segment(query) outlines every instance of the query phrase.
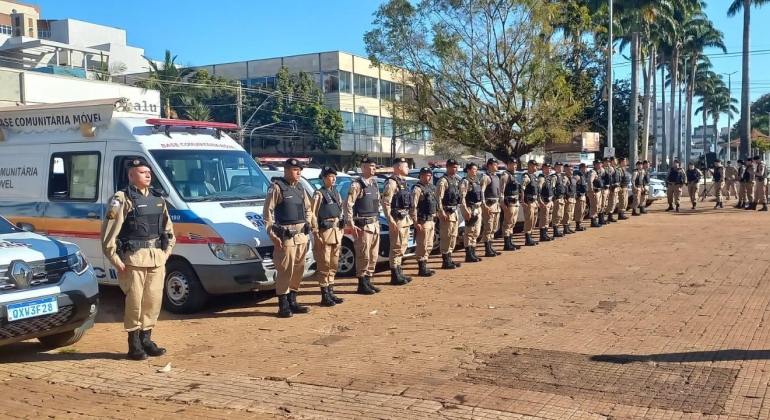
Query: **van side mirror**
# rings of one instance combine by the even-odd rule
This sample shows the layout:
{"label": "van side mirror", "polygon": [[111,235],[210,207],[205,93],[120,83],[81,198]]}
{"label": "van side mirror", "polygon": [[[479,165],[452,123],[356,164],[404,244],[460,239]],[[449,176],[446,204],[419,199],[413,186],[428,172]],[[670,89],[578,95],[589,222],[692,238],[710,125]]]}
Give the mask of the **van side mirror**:
{"label": "van side mirror", "polygon": [[18,222],[16,226],[20,229],[27,232],[34,233],[35,231],[35,226],[32,224],[24,222]]}

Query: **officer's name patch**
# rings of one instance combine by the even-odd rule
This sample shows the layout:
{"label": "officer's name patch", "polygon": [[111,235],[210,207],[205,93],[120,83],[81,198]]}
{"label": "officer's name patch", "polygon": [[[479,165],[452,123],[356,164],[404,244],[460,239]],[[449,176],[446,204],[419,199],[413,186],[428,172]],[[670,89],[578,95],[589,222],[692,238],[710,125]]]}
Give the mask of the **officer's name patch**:
{"label": "officer's name patch", "polygon": [[116,216],[115,212],[114,211],[110,211],[106,214],[106,218],[109,220],[114,220]]}

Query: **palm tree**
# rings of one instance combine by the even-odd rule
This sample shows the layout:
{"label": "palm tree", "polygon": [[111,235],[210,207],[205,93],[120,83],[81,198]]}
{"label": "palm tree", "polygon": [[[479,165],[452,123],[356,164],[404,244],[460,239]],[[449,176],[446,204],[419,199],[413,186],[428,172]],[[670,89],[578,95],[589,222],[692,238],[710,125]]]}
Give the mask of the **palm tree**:
{"label": "palm tree", "polygon": [[736,104],[738,104],[738,100],[732,97],[728,88],[723,83],[721,88],[714,92],[714,94],[711,99],[711,112],[714,125],[715,152],[717,149],[718,139],[719,139],[717,127],[721,115],[727,115],[732,119],[738,111]]}
{"label": "palm tree", "polygon": [[760,7],[770,2],[770,0],[734,0],[728,9],[727,13],[728,17],[732,17],[742,10],[743,12],[743,35],[742,68],[742,83],[740,119],[740,157],[745,160],[748,156],[751,142],[750,138],[751,124],[750,95],[750,87],[749,83],[750,79],[750,24],[751,6]]}
{"label": "palm tree", "polygon": [[716,99],[717,93],[726,88],[722,79],[717,74],[703,66],[696,77],[697,82],[696,87],[696,93],[699,97],[698,103],[701,105],[695,111],[696,115],[701,114],[703,121],[702,129],[703,142],[702,147],[705,153],[707,150],[705,139],[706,134],[708,117],[713,113],[713,106],[712,102]]}
{"label": "palm tree", "polygon": [[188,106],[188,108],[185,114],[186,114],[187,119],[194,121],[212,121],[210,108],[206,105],[196,100],[192,100],[192,102]]}
{"label": "palm tree", "polygon": [[137,86],[147,89],[159,90],[165,118],[177,118],[176,112],[171,107],[172,101],[177,103],[191,100],[191,95],[194,88],[185,84],[187,77],[194,73],[194,69],[177,66],[176,62],[177,56],[172,56],[170,51],[166,49],[164,61],[159,65],[145,56],[143,56],[147,61],[150,69],[148,78],[138,82]]}
{"label": "palm tree", "polygon": [[93,80],[104,81],[111,81],[114,76],[124,73],[127,69],[127,65],[125,63],[118,61],[110,61],[109,63],[104,60],[104,55],[100,52],[100,63],[97,69],[93,70],[92,77]]}

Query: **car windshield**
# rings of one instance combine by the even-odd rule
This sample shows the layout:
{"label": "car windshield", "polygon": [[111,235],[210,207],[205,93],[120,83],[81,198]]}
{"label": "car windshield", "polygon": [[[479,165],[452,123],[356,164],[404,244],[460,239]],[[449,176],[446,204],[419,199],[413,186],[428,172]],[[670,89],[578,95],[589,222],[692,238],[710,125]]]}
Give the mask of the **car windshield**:
{"label": "car windshield", "polygon": [[4,218],[0,216],[0,234],[6,234],[15,233],[19,232],[19,229],[14,226],[14,225]]}
{"label": "car windshield", "polygon": [[222,201],[256,199],[262,199],[266,197],[266,193],[270,183],[262,171],[246,152],[242,151],[198,150],[182,151],[176,150],[156,150],[151,153],[170,183],[184,201],[190,202],[207,201]]}

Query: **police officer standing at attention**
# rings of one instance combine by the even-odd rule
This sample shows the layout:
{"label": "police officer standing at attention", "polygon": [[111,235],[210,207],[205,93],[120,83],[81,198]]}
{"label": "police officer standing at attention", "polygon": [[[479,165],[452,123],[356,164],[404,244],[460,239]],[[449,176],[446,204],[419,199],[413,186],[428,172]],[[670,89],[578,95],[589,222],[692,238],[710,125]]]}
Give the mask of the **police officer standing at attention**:
{"label": "police officer standing at attention", "polygon": [[723,208],[723,190],[726,177],[725,174],[725,168],[721,164],[721,160],[715,160],[713,169],[709,169],[713,176],[713,187],[715,191],[716,197],[716,203],[714,208]]}
{"label": "police officer standing at attention", "polygon": [[313,223],[313,232],[314,236],[313,251],[314,258],[317,264],[316,276],[321,290],[321,305],[329,307],[343,303],[344,299],[337,297],[334,293],[333,287],[339,259],[344,227],[342,201],[340,194],[334,187],[337,171],[327,165],[321,169],[320,177],[323,182],[323,186],[314,192],[312,199],[312,212],[316,217],[317,223]]}
{"label": "police officer standing at attention", "polygon": [[501,176],[501,188],[503,192],[503,208],[504,219],[503,223],[504,251],[511,251],[519,249],[521,247],[513,243],[512,235],[519,213],[519,198],[521,193],[521,189],[516,176],[517,160],[515,156],[510,156],[507,163],[507,168]]}
{"label": "police officer standing at attention", "polygon": [[766,191],[767,181],[767,169],[765,164],[762,160],[760,156],[754,156],[753,159],[755,167],[755,179],[754,198],[752,210],[756,210],[758,204],[762,204],[760,211],[768,211],[767,204],[767,195]]}
{"label": "police officer standing at attention", "polygon": [[411,210],[411,217],[415,221],[416,241],[416,255],[418,263],[418,276],[425,277],[429,277],[435,274],[434,270],[428,269],[427,264],[429,256],[433,249],[435,229],[435,220],[439,208],[439,204],[436,198],[436,193],[435,188],[431,181],[432,177],[431,169],[427,167],[422,167],[419,172],[420,182],[413,187],[412,192],[412,199],[413,207]]}
{"label": "police officer standing at attention", "polygon": [[565,164],[564,168],[566,172],[565,177],[568,183],[565,201],[565,207],[560,222],[563,225],[563,234],[571,234],[576,232],[571,229],[570,224],[574,215],[576,205],[577,191],[577,179],[573,172],[573,167],[569,164]]}
{"label": "police officer standing at attention", "polygon": [[640,161],[636,161],[635,168],[631,176],[631,183],[633,190],[633,194],[634,198],[631,207],[633,216],[640,216],[639,210],[640,204],[644,194],[644,171],[642,168],[644,164]]}
{"label": "police officer standing at attention", "polygon": [[558,227],[564,216],[567,191],[570,181],[570,179],[562,172],[564,165],[560,162],[556,162],[555,167],[555,173],[550,176],[553,178],[554,190],[552,218],[553,237],[563,237],[564,233],[560,232]]}
{"label": "police officer standing at attention", "polygon": [[738,194],[736,186],[739,176],[737,168],[728,160],[725,170],[725,193],[727,200],[731,200],[731,196],[738,197]]}
{"label": "police officer standing at attention", "polygon": [[540,191],[539,200],[539,211],[538,215],[540,232],[540,241],[546,242],[555,239],[548,235],[548,228],[551,223],[552,215],[554,192],[555,194],[555,185],[556,179],[551,173],[551,165],[545,162],[542,166],[542,172],[538,178],[538,182]]}
{"label": "police officer standing at attention", "polygon": [[616,168],[616,175],[619,180],[619,186],[617,190],[617,206],[618,220],[626,220],[629,218],[624,214],[628,205],[629,192],[628,189],[631,183],[631,175],[627,169],[627,158],[620,158],[619,164]]}
{"label": "police officer standing at attention", "polygon": [[586,195],[588,191],[588,185],[586,181],[587,166],[582,162],[579,166],[579,172],[573,178],[573,183],[575,183],[577,188],[576,193],[576,204],[574,210],[574,218],[576,222],[576,231],[584,231],[587,229],[581,225],[585,215],[586,205]]}
{"label": "police officer standing at attention", "polygon": [[481,186],[477,179],[478,166],[473,163],[468,163],[464,169],[467,175],[460,183],[461,209],[465,221],[464,234],[464,243],[466,254],[465,262],[479,262],[483,260],[476,255],[476,245],[481,229],[481,208],[483,197]]}
{"label": "police officer standing at attention", "polygon": [[696,168],[694,163],[690,162],[688,165],[688,169],[686,173],[686,184],[688,188],[688,194],[692,204],[692,209],[696,208],[697,203],[696,203],[698,191],[698,187],[700,180],[703,176],[702,172]]}
{"label": "police officer standing at attention", "polygon": [[675,159],[671,168],[669,169],[666,180],[667,184],[667,198],[669,206],[665,211],[669,211],[674,210],[674,205],[676,205],[676,211],[679,212],[681,191],[686,181],[686,175],[683,169],[679,167],[679,161]]}
{"label": "police officer standing at attention", "polygon": [[589,210],[589,216],[591,220],[591,227],[602,227],[602,219],[601,210],[603,205],[604,191],[605,191],[604,186],[602,162],[598,160],[594,160],[594,169],[593,169],[587,173],[587,178],[586,183],[589,189],[588,196],[590,209]]}
{"label": "police officer standing at attention", "polygon": [[358,281],[357,294],[370,295],[380,292],[380,288],[371,283],[371,278],[374,272],[378,256],[380,241],[379,209],[380,205],[380,197],[378,184],[374,179],[376,171],[376,162],[368,157],[364,157],[361,161],[362,176],[351,183],[346,201],[345,212],[345,217],[348,227],[352,230],[356,255],[356,274]]}
{"label": "police officer standing at attention", "polygon": [[493,249],[493,241],[495,234],[500,226],[500,215],[501,209],[499,201],[501,192],[500,183],[500,179],[497,173],[497,159],[491,157],[487,162],[487,172],[483,174],[480,182],[484,197],[482,204],[482,212],[483,226],[482,237],[485,244],[485,257],[494,257],[502,254]]}
{"label": "police officer standing at attention", "polygon": [[[605,224],[618,221],[612,217],[613,211],[616,206],[617,192],[616,194],[617,181],[614,163],[614,158],[603,158],[603,165],[604,172],[603,179],[604,184],[603,197],[603,209],[600,213],[600,223]],[[602,221],[602,216],[607,217]]]}
{"label": "police officer standing at attention", "polygon": [[742,178],[744,190],[744,194],[743,195],[745,210],[755,210],[754,201],[754,188],[756,180],[755,176],[756,172],[756,167],[755,162],[752,161],[752,158],[748,158],[746,162],[746,167]]}
{"label": "police officer standing at attention", "polygon": [[746,184],[744,178],[747,176],[746,171],[747,167],[743,160],[739,159],[737,162],[739,166],[737,172],[738,170],[738,177],[736,181],[738,184],[738,202],[734,208],[743,208],[746,204]]}
{"label": "police officer standing at attention", "polygon": [[410,282],[412,278],[404,275],[402,267],[402,260],[407,247],[411,227],[413,223],[410,216],[412,208],[412,195],[404,178],[408,172],[408,163],[405,158],[400,157],[393,160],[393,175],[386,179],[381,200],[382,208],[389,225],[391,285],[404,285]]}
{"label": "police officer standing at attention", "polygon": [[642,198],[640,202],[640,207],[639,214],[647,214],[646,205],[647,201],[649,197],[650,189],[650,165],[649,161],[645,160],[642,162],[643,176],[643,194]]}
{"label": "police officer standing at attention", "polygon": [[161,306],[164,287],[165,265],[175,243],[172,223],[170,219],[166,203],[161,193],[150,188],[152,178],[150,166],[142,157],[129,160],[128,173],[129,185],[123,190],[116,192],[113,196],[101,230],[102,246],[103,254],[118,271],[118,283],[125,296],[124,330],[128,332],[128,358],[134,360],[143,360],[150,356],[157,357],[165,354],[166,350],[157,346],[151,339],[151,333],[156,324]]}
{"label": "police officer standing at attention", "polygon": [[284,163],[284,176],[276,179],[268,189],[263,214],[266,230],[274,246],[273,259],[276,271],[276,293],[278,297],[278,318],[292,317],[294,313],[309,313],[309,308],[298,304],[296,298],[302,279],[309,240],[309,233],[315,221],[307,194],[298,182],[301,176],[302,166],[298,160],[289,157]]}
{"label": "police officer standing at attention", "polygon": [[437,183],[437,199],[440,204],[439,214],[440,216],[440,245],[442,256],[442,269],[453,269],[461,266],[461,263],[457,263],[452,260],[452,253],[455,248],[459,225],[458,214],[457,210],[461,203],[460,186],[460,182],[456,175],[458,170],[459,163],[454,159],[449,159],[446,163],[446,175],[440,178]]}
{"label": "police officer standing at attention", "polygon": [[525,221],[524,227],[525,241],[525,246],[535,246],[539,243],[533,240],[532,233],[534,228],[540,201],[540,185],[538,180],[535,175],[537,167],[537,161],[531,159],[528,163],[528,172],[522,176],[521,191],[521,196],[520,201],[522,202]]}

